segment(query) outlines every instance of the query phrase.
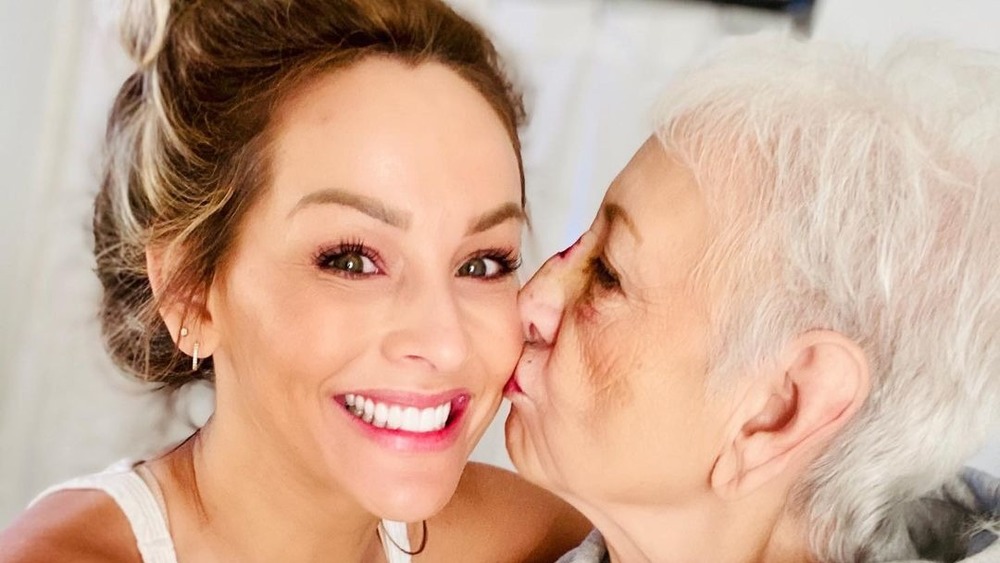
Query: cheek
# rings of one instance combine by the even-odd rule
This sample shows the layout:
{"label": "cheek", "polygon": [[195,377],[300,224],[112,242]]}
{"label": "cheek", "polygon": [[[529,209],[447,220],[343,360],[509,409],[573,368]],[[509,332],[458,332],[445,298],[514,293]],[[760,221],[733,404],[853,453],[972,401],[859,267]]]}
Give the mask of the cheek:
{"label": "cheek", "polygon": [[559,486],[585,497],[616,498],[623,482],[632,482],[631,466],[646,448],[636,441],[637,416],[635,395],[640,391],[633,388],[629,338],[623,332],[623,323],[606,322],[592,307],[584,312],[592,323],[579,323],[578,311],[573,311],[565,321],[545,375],[548,403],[541,420],[542,440]]}
{"label": "cheek", "polygon": [[598,332],[596,337],[587,338],[582,346],[586,377],[584,381],[589,390],[590,395],[588,420],[590,428],[600,428],[611,414],[619,412],[631,401],[632,394],[629,382],[629,375],[635,371],[635,367],[630,349],[630,341],[621,330],[607,329]]}
{"label": "cheek", "polygon": [[481,361],[489,375],[505,382],[512,372],[519,356],[523,342],[520,317],[516,304],[516,289],[511,289],[484,302],[478,301],[469,306],[470,313],[468,319],[470,344],[476,358]]}
{"label": "cheek", "polygon": [[[251,266],[233,271],[227,294],[228,311],[224,337],[238,373],[259,374],[255,379],[262,383],[270,382],[285,386],[289,383],[325,377],[359,351],[353,349],[366,341],[372,312],[368,297],[361,295],[347,295],[315,280],[315,274],[294,268],[255,268]],[[361,314],[361,303],[369,303],[367,314]],[[295,377],[273,377],[280,374],[294,374]]]}
{"label": "cheek", "polygon": [[580,452],[591,451],[596,445],[595,438],[604,435],[606,428],[618,411],[615,407],[626,401],[630,395],[626,381],[622,380],[621,358],[618,352],[622,343],[619,326],[605,317],[590,303],[576,302],[566,311],[555,343],[544,367],[543,384],[548,405],[542,421],[549,445],[562,453],[555,454],[557,458],[577,459]]}
{"label": "cheek", "polygon": [[628,384],[625,376],[634,369],[635,344],[641,335],[633,334],[635,325],[627,320],[631,317],[619,307],[607,304],[598,304],[589,287],[572,307],[566,318],[566,336],[573,336],[575,348],[580,357],[580,385],[588,397],[586,402],[588,417],[591,421],[590,426],[597,426],[604,413],[627,402],[629,398]]}

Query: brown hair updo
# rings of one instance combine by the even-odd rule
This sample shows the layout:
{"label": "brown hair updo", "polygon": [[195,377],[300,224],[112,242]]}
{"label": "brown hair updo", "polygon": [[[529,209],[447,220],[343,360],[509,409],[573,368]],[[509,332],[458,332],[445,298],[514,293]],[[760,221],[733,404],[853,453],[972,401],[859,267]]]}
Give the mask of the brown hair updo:
{"label": "brown hair updo", "polygon": [[[177,349],[157,310],[164,302],[179,303],[196,316],[202,311],[199,305],[233,245],[241,219],[269,182],[268,126],[278,105],[311,79],[373,55],[388,56],[414,65],[431,60],[448,66],[475,87],[491,105],[508,132],[521,167],[517,129],[525,117],[521,100],[502,70],[495,48],[483,32],[439,0],[136,0],[127,5],[124,20],[124,44],[139,67],[122,85],[110,114],[106,137],[107,158],[94,212],[96,270],[105,291],[100,313],[104,338],[115,362],[129,374],[171,390],[195,380],[213,380],[212,362],[206,360],[196,371]],[[145,256],[147,247],[169,256],[159,303],[153,298]]]}

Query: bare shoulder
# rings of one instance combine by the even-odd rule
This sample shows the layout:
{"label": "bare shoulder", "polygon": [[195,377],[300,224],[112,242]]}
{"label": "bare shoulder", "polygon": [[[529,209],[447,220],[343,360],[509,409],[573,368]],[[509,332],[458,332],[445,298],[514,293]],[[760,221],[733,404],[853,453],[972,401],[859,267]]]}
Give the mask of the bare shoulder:
{"label": "bare shoulder", "polygon": [[59,491],[46,497],[18,517],[7,529],[0,531],[0,560],[4,563],[33,563],[66,561],[91,562],[135,563],[141,561],[129,523],[114,501],[103,492],[91,490]]}
{"label": "bare shoulder", "polygon": [[417,561],[459,560],[472,562],[483,561],[551,562],[580,543],[591,529],[590,523],[574,509],[556,496],[509,471],[486,464],[468,463],[454,497],[447,507],[429,523],[429,539],[425,556],[416,558]]}

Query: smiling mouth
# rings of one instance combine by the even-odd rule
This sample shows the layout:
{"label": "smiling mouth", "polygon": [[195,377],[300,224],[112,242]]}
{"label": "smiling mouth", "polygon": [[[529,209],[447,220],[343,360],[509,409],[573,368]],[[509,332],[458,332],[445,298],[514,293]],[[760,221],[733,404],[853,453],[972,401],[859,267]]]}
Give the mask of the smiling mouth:
{"label": "smiling mouth", "polygon": [[437,405],[423,408],[380,401],[358,394],[345,394],[342,404],[347,411],[361,421],[375,428],[400,431],[417,434],[427,434],[440,431],[452,424],[466,405],[469,399],[465,396],[460,396],[455,399],[443,402]]}

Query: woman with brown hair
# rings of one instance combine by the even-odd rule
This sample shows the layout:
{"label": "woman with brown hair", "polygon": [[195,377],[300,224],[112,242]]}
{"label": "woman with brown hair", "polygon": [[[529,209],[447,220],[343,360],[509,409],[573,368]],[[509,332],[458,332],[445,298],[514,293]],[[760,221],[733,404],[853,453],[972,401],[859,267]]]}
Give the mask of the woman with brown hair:
{"label": "woman with brown hair", "polygon": [[46,491],[0,538],[3,561],[409,561],[550,561],[581,538],[587,524],[559,500],[503,471],[466,462],[493,416],[521,345],[516,299],[524,194],[517,127],[524,111],[484,33],[437,0],[280,0],[242,1],[149,0],[128,6],[125,40],[138,66],[118,93],[108,124],[106,167],[94,214],[96,268],[105,290],[101,316],[107,347],[123,370],[168,392],[200,379],[214,383],[215,413],[197,433],[174,449],[150,460],[124,463]]}

